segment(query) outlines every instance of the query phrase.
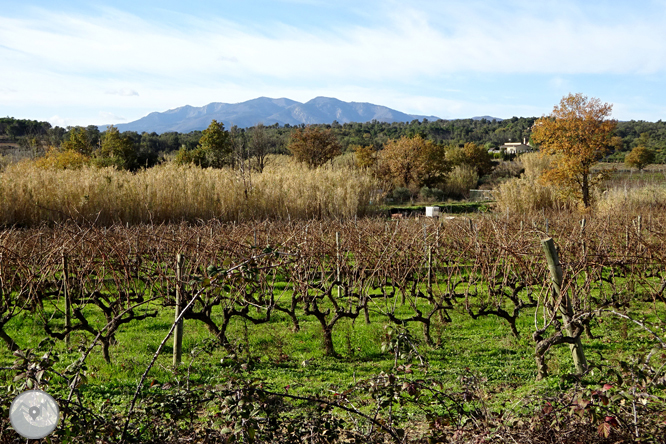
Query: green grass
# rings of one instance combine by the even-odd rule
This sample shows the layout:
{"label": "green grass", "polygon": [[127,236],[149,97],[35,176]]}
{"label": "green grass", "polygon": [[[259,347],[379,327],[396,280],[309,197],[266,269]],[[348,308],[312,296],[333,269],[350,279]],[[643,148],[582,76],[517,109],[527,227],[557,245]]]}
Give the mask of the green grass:
{"label": "green grass", "polygon": [[458,201],[454,202],[417,203],[413,205],[401,205],[403,204],[385,205],[379,208],[381,212],[421,212],[425,215],[425,206],[437,206],[441,208],[442,213],[455,214],[460,214],[484,212],[490,211],[491,202],[483,201],[475,202]]}
{"label": "green grass", "polygon": [[[172,348],[170,340],[147,379],[152,384],[184,385],[188,377],[192,385],[210,385],[223,382],[236,371],[247,372],[253,377],[269,382],[275,389],[282,390],[288,386],[292,393],[315,395],[350,388],[356,381],[393,370],[393,355],[380,351],[385,332],[386,318],[376,311],[371,313],[371,324],[366,324],[361,314],[354,322],[343,320],[338,323],[334,331],[334,340],[339,359],[323,356],[321,329],[314,317],[300,316],[301,331],[294,333],[288,316],[275,311],[269,323],[259,325],[245,324],[241,318],[234,318],[227,335],[234,345],[249,344],[249,349],[243,346],[240,362],[252,361],[249,370],[241,370],[222,347],[216,347],[209,353],[200,350],[212,337],[201,322],[189,320],[185,322],[182,366],[175,372],[171,366]],[[427,376],[440,380],[445,386],[455,387],[461,375],[470,370],[487,379],[486,390],[494,395],[493,402],[502,403],[530,393],[561,388],[568,384],[561,378],[574,371],[567,346],[556,347],[549,354],[550,379],[539,383],[535,382],[536,369],[533,356],[534,347],[531,337],[533,314],[527,311],[517,320],[522,339],[514,339],[506,322],[493,316],[474,320],[462,313],[452,312],[453,322],[446,324],[435,323],[431,332],[436,345],[426,346],[419,325],[411,324],[409,329],[420,342],[419,349],[429,362]],[[173,311],[162,307],[158,317],[122,326],[117,335],[118,344],[111,347],[112,364],[105,363],[98,348],[88,359],[89,382],[82,391],[93,398],[128,399],[172,323]],[[597,360],[597,351],[609,359],[628,359],[632,353],[649,350],[655,343],[645,332],[620,319],[607,318],[602,324],[595,325],[593,331],[600,339],[583,338],[589,360]],[[14,318],[6,329],[22,347],[36,347],[45,334],[39,322],[32,316],[26,314]],[[79,356],[77,345],[90,343],[90,334],[74,333],[71,339],[71,350],[65,350],[63,342],[56,345],[61,353],[61,362],[55,367],[61,371]],[[0,352],[0,367],[9,367],[15,358],[4,347]],[[5,385],[10,383],[14,372],[5,370],[0,372]],[[104,323],[101,313],[95,313],[94,320],[98,326]],[[416,375],[425,376],[425,369],[419,369],[415,360]],[[595,376],[589,375],[586,382],[597,383]],[[63,321],[57,313],[54,318]]]}

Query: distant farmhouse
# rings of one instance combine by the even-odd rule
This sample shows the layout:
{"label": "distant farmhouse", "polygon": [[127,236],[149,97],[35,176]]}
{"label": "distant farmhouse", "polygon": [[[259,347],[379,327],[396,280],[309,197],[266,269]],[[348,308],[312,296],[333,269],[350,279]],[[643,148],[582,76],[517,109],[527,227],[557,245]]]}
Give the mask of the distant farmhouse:
{"label": "distant farmhouse", "polygon": [[525,137],[522,143],[518,142],[508,142],[501,146],[500,145],[499,151],[504,150],[508,154],[520,154],[535,151],[535,149],[527,141]]}

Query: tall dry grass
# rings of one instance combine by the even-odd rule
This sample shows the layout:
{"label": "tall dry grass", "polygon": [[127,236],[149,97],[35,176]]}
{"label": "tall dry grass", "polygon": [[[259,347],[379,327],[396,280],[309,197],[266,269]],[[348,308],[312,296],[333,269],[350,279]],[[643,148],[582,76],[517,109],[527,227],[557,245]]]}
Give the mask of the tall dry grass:
{"label": "tall dry grass", "polygon": [[[508,180],[499,186],[496,195],[496,209],[502,212],[526,214],[536,211],[555,209],[574,209],[579,203],[564,196],[556,186],[544,186],[539,179],[542,173],[549,167],[550,159],[537,153],[531,153],[520,156],[520,161],[525,169],[524,173],[520,178]],[[666,210],[666,183],[657,176],[650,176],[650,181],[626,180],[620,183],[613,179],[604,185],[608,188],[602,192],[598,190],[594,193],[593,210],[598,214],[604,216],[623,214],[640,214],[646,210],[662,211]]]}
{"label": "tall dry grass", "polygon": [[626,188],[613,188],[603,192],[596,197],[595,208],[599,215],[634,214],[639,214],[647,210],[662,212],[666,212],[666,184],[662,183],[660,184],[650,184],[638,187]]}
{"label": "tall dry grass", "polygon": [[555,192],[552,187],[542,184],[539,179],[542,174],[550,165],[550,159],[538,153],[528,153],[520,156],[519,160],[525,170],[521,177],[511,179],[501,184],[495,194],[496,200],[496,207],[499,211],[504,212],[527,214],[536,211],[555,208],[557,204]]}
{"label": "tall dry grass", "polygon": [[449,175],[446,183],[444,186],[444,192],[451,197],[461,197],[468,198],[470,189],[476,188],[479,178],[475,168],[465,164],[455,166]]}
{"label": "tall dry grass", "polygon": [[262,174],[254,174],[243,179],[238,173],[229,169],[206,169],[168,164],[134,173],[107,168],[84,167],[76,170],[37,169],[31,161],[10,165],[0,174],[0,224],[30,226],[46,222],[61,222],[66,220],[95,221],[100,224],[190,221],[215,218],[224,221],[254,220],[272,218],[278,219],[343,218],[365,215],[370,209],[370,204],[376,185],[372,178],[360,171],[345,167],[328,167],[312,170],[295,163],[281,160],[272,163]]}

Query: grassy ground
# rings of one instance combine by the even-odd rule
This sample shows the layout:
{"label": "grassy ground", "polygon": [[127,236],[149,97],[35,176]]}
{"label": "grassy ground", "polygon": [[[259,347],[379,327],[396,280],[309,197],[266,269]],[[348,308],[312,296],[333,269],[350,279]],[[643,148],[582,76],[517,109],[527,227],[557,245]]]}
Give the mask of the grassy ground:
{"label": "grassy ground", "polygon": [[391,205],[385,205],[379,208],[379,212],[394,213],[402,213],[415,214],[419,213],[424,215],[426,206],[438,206],[442,213],[455,214],[459,214],[483,212],[488,212],[490,209],[491,202],[482,201],[478,202],[458,201],[449,201],[447,202],[439,202],[425,203],[417,202],[412,205],[397,204]]}
{"label": "grassy ground", "polygon": [[[270,383],[274,388],[307,395],[343,391],[357,381],[379,373],[393,371],[393,355],[381,351],[386,331],[386,317],[372,311],[370,325],[360,317],[355,322],[341,321],[334,331],[335,347],[342,357],[332,358],[323,356],[322,339],[319,325],[313,317],[301,316],[301,331],[294,333],[289,319],[281,313],[275,313],[268,324],[249,325],[238,318],[232,321],[228,336],[240,354],[235,360],[226,349],[215,345],[211,335],[199,321],[186,320],[183,344],[183,364],[177,371],[173,371],[171,340],[149,375],[152,386],[165,384],[184,385],[188,379],[192,385],[221,383],[237,371]],[[451,323],[437,323],[431,332],[436,345],[426,346],[421,332],[415,324],[409,329],[419,341],[419,350],[429,363],[428,367],[420,367],[417,358],[412,361],[415,374],[439,379],[445,386],[456,386],[462,374],[471,372],[486,380],[484,387],[495,405],[514,402],[532,394],[543,393],[572,386],[573,382],[566,377],[574,370],[567,346],[556,347],[550,354],[549,367],[553,376],[541,382],[535,382],[536,371],[531,336],[533,317],[528,311],[519,319],[518,326],[522,338],[514,338],[505,322],[493,316],[474,320],[468,316],[453,311]],[[88,361],[89,382],[82,391],[97,399],[113,398],[122,405],[134,393],[137,382],[172,324],[173,311],[160,307],[159,317],[123,326],[117,335],[118,345],[111,347],[112,364],[105,363],[98,349]],[[650,350],[654,341],[627,321],[611,319],[592,328],[598,339],[583,339],[590,360],[596,363],[601,355],[607,360],[629,360],[633,353]],[[22,347],[34,348],[46,336],[40,322],[34,317],[27,314],[13,319],[7,329]],[[55,367],[61,371],[81,354],[76,347],[91,341],[89,334],[72,334],[70,350],[60,341],[61,362]],[[10,367],[14,358],[4,347],[0,352],[0,367]],[[4,385],[10,384],[15,372],[7,370],[0,372]],[[589,375],[585,381],[591,384],[604,384],[599,376]],[[96,320],[103,325],[101,314]]]}

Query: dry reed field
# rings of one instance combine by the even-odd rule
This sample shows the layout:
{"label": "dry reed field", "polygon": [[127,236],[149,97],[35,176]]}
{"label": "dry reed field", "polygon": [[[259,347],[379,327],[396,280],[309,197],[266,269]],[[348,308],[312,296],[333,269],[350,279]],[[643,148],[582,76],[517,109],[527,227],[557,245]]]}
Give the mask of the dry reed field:
{"label": "dry reed field", "polygon": [[[653,165],[643,173],[638,172],[614,171],[618,166],[610,164],[602,164],[596,172],[605,171],[610,176],[594,190],[592,211],[602,215],[610,215],[628,211],[635,213],[643,211],[666,211],[666,173],[661,166]],[[523,154],[519,159],[525,170],[521,177],[509,180],[499,185],[494,195],[496,199],[495,209],[499,212],[508,212],[516,214],[528,214],[555,209],[576,211],[580,203],[569,195],[565,196],[556,186],[544,184],[539,177],[549,167],[550,161],[537,153]]]}
{"label": "dry reed field", "polygon": [[109,225],[116,223],[153,223],[207,220],[235,221],[273,219],[328,219],[364,216],[369,210],[378,186],[369,176],[349,167],[321,168],[313,170],[291,162],[274,163],[261,174],[242,174],[228,169],[202,169],[195,167],[179,167],[169,164],[133,173],[106,168],[99,169],[90,167],[74,170],[52,170],[35,168],[29,161],[8,166],[0,175],[0,225],[30,226],[69,220]]}

